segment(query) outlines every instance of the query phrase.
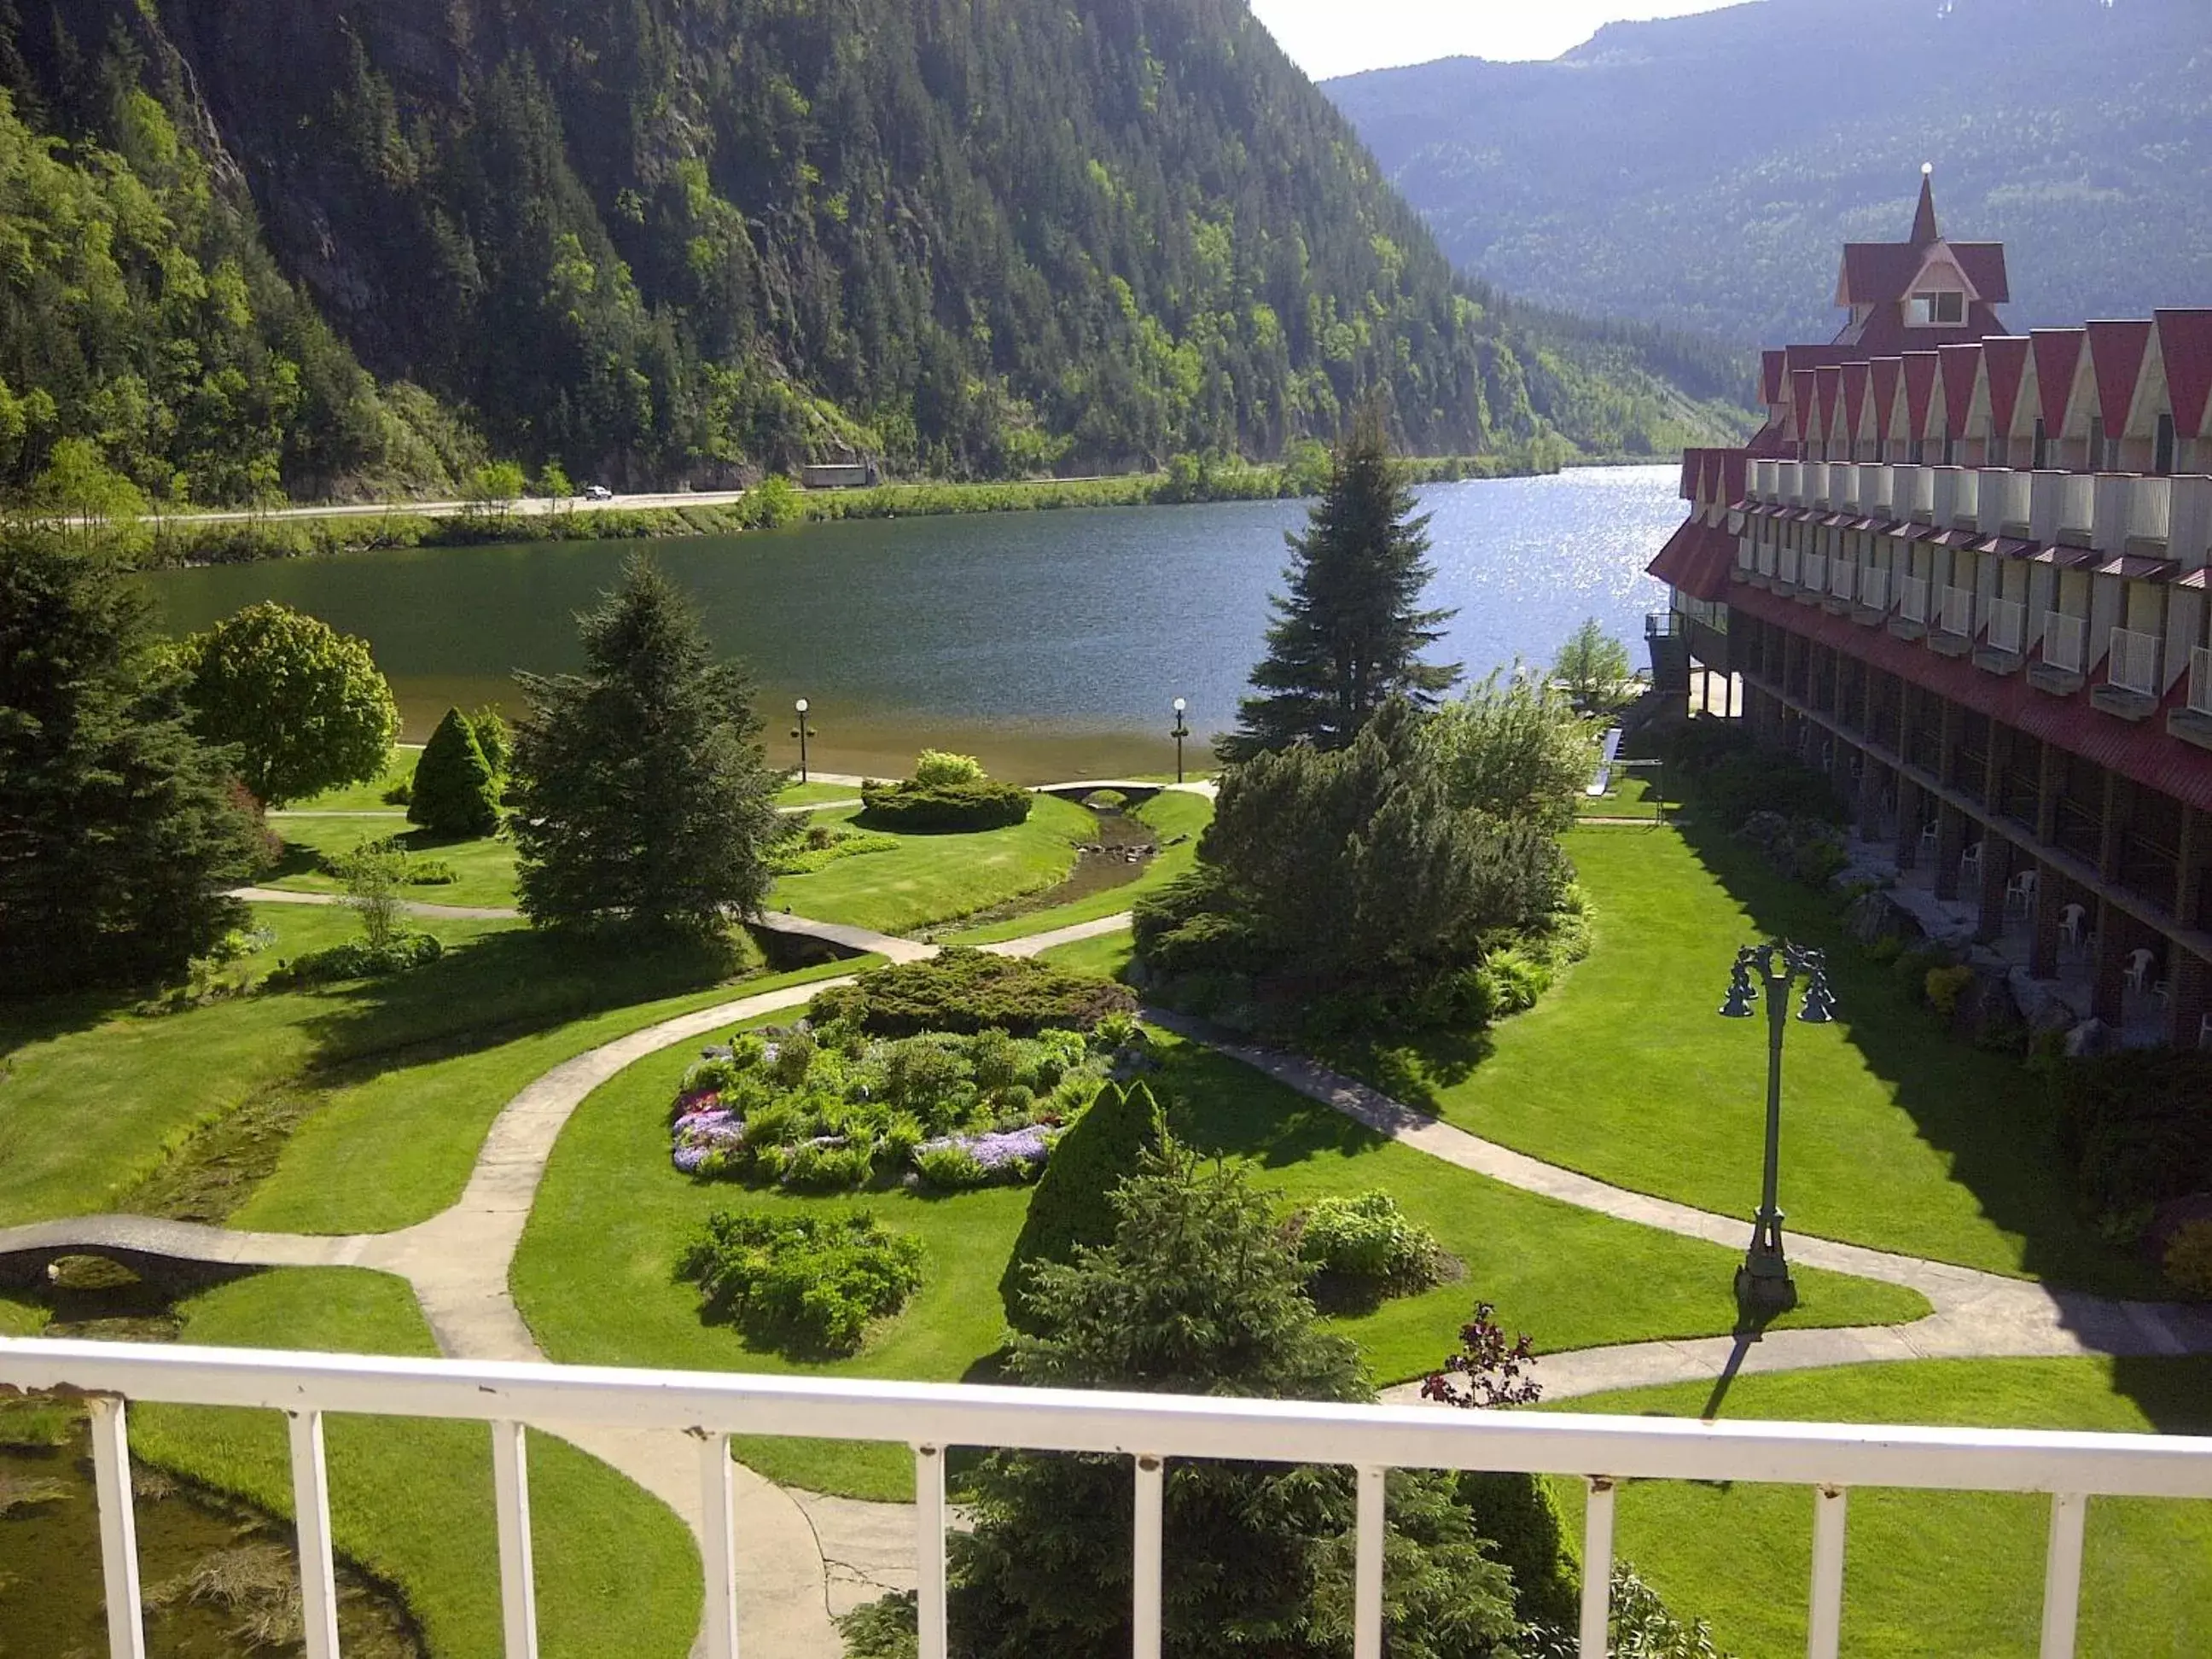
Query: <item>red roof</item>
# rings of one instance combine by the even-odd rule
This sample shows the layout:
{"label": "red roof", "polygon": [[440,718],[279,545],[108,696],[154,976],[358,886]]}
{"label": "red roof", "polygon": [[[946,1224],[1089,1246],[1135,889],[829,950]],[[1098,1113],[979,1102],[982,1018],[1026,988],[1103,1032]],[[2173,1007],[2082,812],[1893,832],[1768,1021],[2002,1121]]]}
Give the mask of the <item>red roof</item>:
{"label": "red roof", "polygon": [[1869,364],[1870,384],[1875,399],[1875,437],[1883,444],[1889,441],[1897,389],[1902,372],[1902,359],[1890,357],[1876,357]]}
{"label": "red roof", "polygon": [[1814,369],[1806,368],[1793,371],[1790,375],[1790,410],[1795,435],[1802,441],[1811,436],[1816,398],[1817,373]]}
{"label": "red roof", "polygon": [[1938,351],[1944,389],[1948,430],[1954,434],[1963,432],[1972,405],[1974,390],[1981,368],[1983,346],[1978,342],[1940,347]]}
{"label": "red roof", "polygon": [[2106,431],[2115,437],[2124,430],[2154,325],[2150,320],[2130,319],[2087,322],[2085,331],[2091,351],[2100,406]]}
{"label": "red roof", "polygon": [[1679,529],[1647,568],[1652,576],[1686,593],[1707,601],[1719,601],[1728,595],[1729,574],[1736,559],[1737,540],[1724,529],[1707,525],[1694,517]]}
{"label": "red roof", "polygon": [[1981,343],[1989,386],[1994,431],[2001,436],[2010,434],[2031,343],[2027,337],[2010,336],[1989,337]]}
{"label": "red roof", "polygon": [[2033,330],[2030,337],[2038,374],[2040,414],[2050,436],[2056,439],[2063,430],[2081,353],[2087,337],[2083,330]]}
{"label": "red roof", "polygon": [[1998,243],[1968,243],[1953,242],[1947,245],[1962,273],[1984,302],[1991,306],[2009,303],[2008,279],[2003,244]]}
{"label": "red roof", "polygon": [[1787,352],[1782,349],[1770,349],[1762,353],[1762,377],[1763,401],[1771,406],[1783,402],[1786,378]]}
{"label": "red roof", "polygon": [[2170,399],[2178,434],[2185,438],[2203,434],[2209,401],[2212,403],[2212,309],[2159,310],[2155,316]]}
{"label": "red roof", "polygon": [[1816,384],[1818,410],[1818,431],[1824,441],[1832,434],[1840,387],[1841,365],[1827,365],[1816,369]]}
{"label": "red roof", "polygon": [[1847,435],[1856,444],[1863,416],[1869,380],[1869,365],[1863,361],[1844,365],[1842,370],[1842,390]]}
{"label": "red roof", "polygon": [[1903,360],[1908,419],[1906,437],[1914,441],[1929,436],[1928,422],[1941,359],[1935,350],[1904,353]]}
{"label": "red roof", "polygon": [[[1795,602],[1789,597],[1738,583],[1729,588],[1730,605],[1937,692],[1955,702],[2202,810],[2212,810],[2212,768],[2203,750],[2167,733],[2162,714],[2140,722],[2125,721],[2094,708],[2087,689],[2069,697],[2054,697],[2031,686],[2023,674],[1996,676],[1975,668],[1968,659],[1942,657],[1920,645]],[[2178,683],[2166,701],[2176,703],[2185,696],[2185,681]]]}

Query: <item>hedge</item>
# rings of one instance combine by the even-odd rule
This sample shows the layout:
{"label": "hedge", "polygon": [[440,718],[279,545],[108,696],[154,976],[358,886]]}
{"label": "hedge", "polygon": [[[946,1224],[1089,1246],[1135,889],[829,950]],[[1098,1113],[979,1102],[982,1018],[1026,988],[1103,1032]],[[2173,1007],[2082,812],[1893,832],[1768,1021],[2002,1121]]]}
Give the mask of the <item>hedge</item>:
{"label": "hedge", "polygon": [[1028,791],[985,777],[966,781],[927,784],[914,781],[864,784],[861,792],[865,808],[859,820],[867,828],[909,833],[976,832],[1009,827],[1026,821],[1034,801]]}
{"label": "hedge", "polygon": [[853,985],[823,991],[810,1004],[809,1018],[817,1023],[847,1021],[877,1036],[906,1036],[928,1032],[972,1034],[995,1027],[1020,1037],[1053,1028],[1089,1031],[1112,1012],[1134,1013],[1135,1000],[1127,988],[1109,981],[1059,969],[1033,960],[996,956],[969,947],[947,947],[933,959],[886,967],[865,975]]}

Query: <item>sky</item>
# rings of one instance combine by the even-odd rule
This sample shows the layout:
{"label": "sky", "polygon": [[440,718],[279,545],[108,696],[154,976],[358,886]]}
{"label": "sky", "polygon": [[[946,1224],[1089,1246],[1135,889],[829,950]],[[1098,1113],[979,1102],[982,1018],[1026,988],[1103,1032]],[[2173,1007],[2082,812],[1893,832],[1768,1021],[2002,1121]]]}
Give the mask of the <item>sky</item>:
{"label": "sky", "polygon": [[1450,56],[1475,56],[1500,60],[1550,59],[1589,39],[1605,21],[1645,19],[1717,9],[1732,0],[1251,0],[1252,9],[1284,49],[1315,80],[1371,69],[1424,62]]}

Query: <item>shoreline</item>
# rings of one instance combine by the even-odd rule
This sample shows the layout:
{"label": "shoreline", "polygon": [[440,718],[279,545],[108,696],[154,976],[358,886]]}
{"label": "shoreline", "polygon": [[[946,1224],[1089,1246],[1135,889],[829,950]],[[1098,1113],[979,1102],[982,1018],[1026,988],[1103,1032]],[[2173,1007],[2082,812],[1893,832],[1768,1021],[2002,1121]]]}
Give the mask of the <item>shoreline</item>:
{"label": "shoreline", "polygon": [[[138,568],[156,570],[345,556],[421,547],[491,546],[558,541],[654,540],[726,535],[811,522],[1311,498],[1279,466],[1237,466],[1188,481],[1162,472],[996,483],[921,483],[797,492],[797,514],[768,524],[744,500],[719,496],[700,504],[668,504],[665,497],[638,507],[557,507],[520,513],[427,514],[398,503],[381,513],[333,504],[328,512],[291,511],[264,517],[184,515],[142,520],[119,532],[131,541]],[[1413,484],[1553,476],[1561,469],[1515,465],[1506,457],[1408,458],[1401,463]],[[1666,465],[1666,458],[1607,457],[1572,460],[1575,468]]]}

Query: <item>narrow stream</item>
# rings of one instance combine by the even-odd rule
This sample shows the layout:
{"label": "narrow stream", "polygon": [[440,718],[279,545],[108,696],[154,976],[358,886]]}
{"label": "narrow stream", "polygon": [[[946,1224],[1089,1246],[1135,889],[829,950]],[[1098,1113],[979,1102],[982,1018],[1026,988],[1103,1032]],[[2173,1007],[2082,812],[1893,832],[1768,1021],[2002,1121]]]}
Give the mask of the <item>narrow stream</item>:
{"label": "narrow stream", "polygon": [[1075,866],[1060,883],[962,918],[942,931],[957,931],[994,924],[1061,906],[1134,882],[1159,850],[1154,830],[1114,797],[1095,797],[1085,803],[1096,820],[1096,841],[1080,844]]}
{"label": "narrow stream", "polygon": [[[296,1556],[289,1525],[137,1463],[131,1472],[149,1659],[281,1659],[302,1652]],[[85,1414],[76,1404],[37,1396],[0,1400],[0,1654],[9,1659],[91,1659],[108,1651],[97,1506]],[[20,1295],[51,1312],[47,1336],[147,1341],[173,1340],[179,1328],[167,1297],[118,1268],[88,1261],[51,1289]],[[399,1599],[342,1562],[338,1565],[340,1644],[348,1659],[422,1659],[425,1651]]]}

